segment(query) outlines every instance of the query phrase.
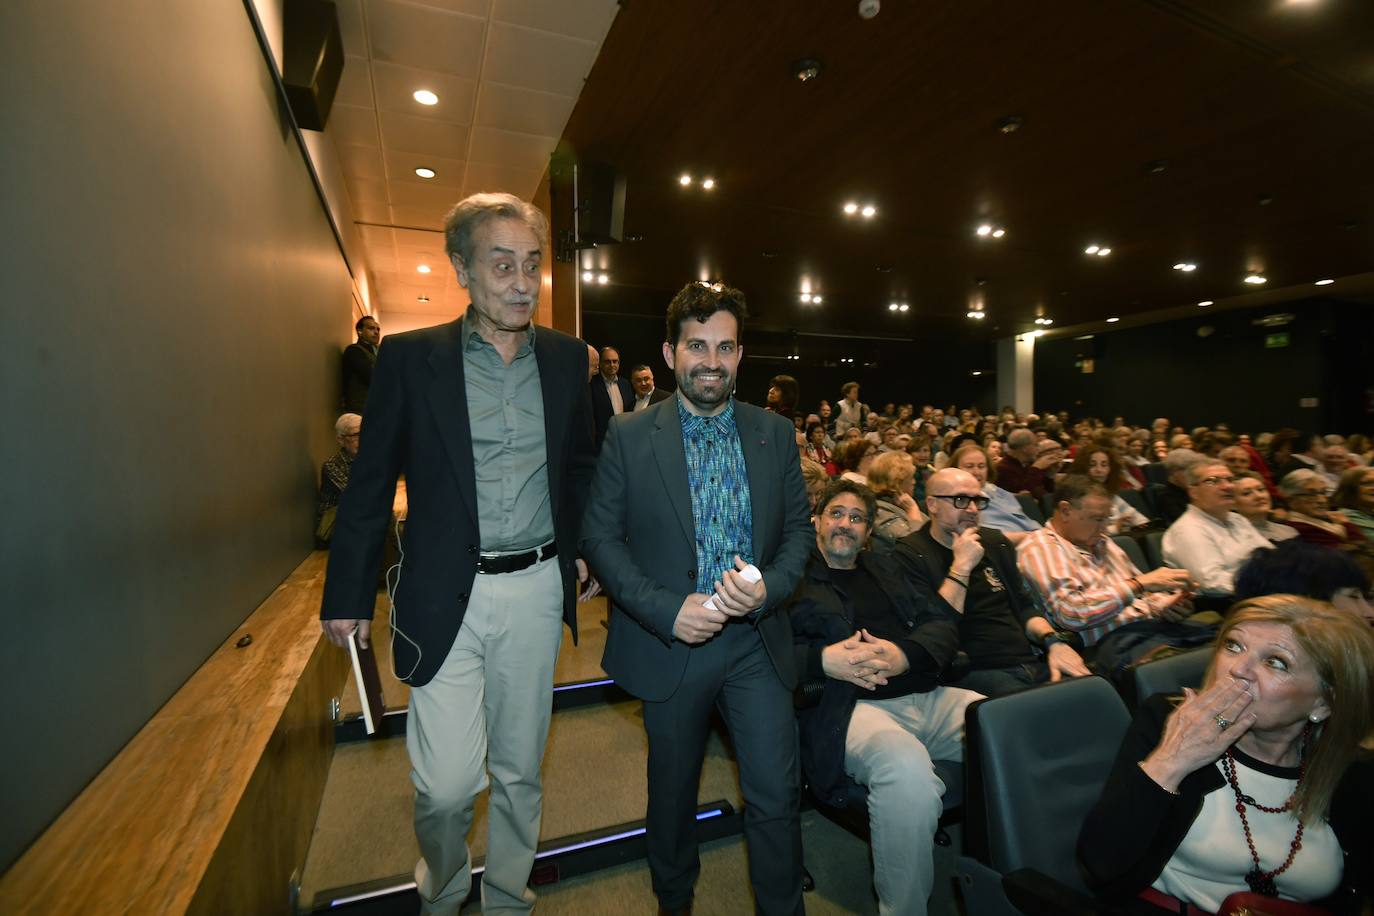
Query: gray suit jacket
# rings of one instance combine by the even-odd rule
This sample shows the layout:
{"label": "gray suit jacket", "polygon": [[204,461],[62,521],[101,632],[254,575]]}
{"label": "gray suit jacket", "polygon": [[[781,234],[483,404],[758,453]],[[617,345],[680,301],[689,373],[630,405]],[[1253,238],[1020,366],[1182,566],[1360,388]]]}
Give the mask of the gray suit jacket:
{"label": "gray suit jacket", "polygon": [[[614,417],[602,449],[582,527],[581,550],[613,602],[603,667],[620,686],[641,699],[658,702],[671,696],[680,684],[691,648],[672,637],[673,623],[687,594],[712,591],[713,583],[698,581],[693,514],[676,396],[643,410]],[[789,618],[781,611],[801,578],[814,539],[792,426],[784,419],[747,404],[735,402],[736,419],[751,492],[755,562],[763,574],[767,598],[755,621],[731,626],[756,625],[782,682],[791,690],[796,681]]]}

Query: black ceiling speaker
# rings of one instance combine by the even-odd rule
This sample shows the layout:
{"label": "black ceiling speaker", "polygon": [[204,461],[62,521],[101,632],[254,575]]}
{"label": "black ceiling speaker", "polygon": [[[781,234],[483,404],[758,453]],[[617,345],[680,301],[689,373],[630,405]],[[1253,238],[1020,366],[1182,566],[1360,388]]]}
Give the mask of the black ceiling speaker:
{"label": "black ceiling speaker", "polygon": [[286,0],[283,19],[284,45],[283,77],[290,106],[299,126],[304,129],[319,131],[324,129],[340,79],[344,63],[344,54],[335,6],[332,0]]}
{"label": "black ceiling speaker", "polygon": [[626,185],[625,177],[609,164],[592,162],[586,162],[579,165],[577,174],[578,206],[577,221],[579,246],[622,242]]}

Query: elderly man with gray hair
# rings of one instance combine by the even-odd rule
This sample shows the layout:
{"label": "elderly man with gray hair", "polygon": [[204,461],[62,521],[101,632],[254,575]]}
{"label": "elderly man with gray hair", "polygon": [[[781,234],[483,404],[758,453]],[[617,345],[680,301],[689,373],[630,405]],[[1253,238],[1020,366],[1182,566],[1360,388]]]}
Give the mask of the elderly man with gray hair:
{"label": "elderly man with gray hair", "polygon": [[1188,472],[1193,465],[1208,460],[1204,455],[1190,449],[1177,448],[1168,452],[1162,462],[1167,473],[1167,481],[1156,495],[1156,514],[1170,525],[1185,513],[1190,503],[1188,488],[1190,484]]}
{"label": "elderly man with gray hair", "polygon": [[1323,546],[1368,551],[1368,546],[1360,530],[1339,513],[1332,512],[1329,507],[1329,495],[1331,491],[1325,476],[1314,470],[1300,469],[1286,474],[1279,483],[1279,491],[1290,508],[1285,523],[1297,531],[1299,537],[1306,541]]}
{"label": "elderly man with gray hair", "polygon": [[1229,596],[1234,590],[1234,574],[1256,549],[1272,549],[1272,544],[1245,518],[1235,511],[1235,476],[1225,463],[1213,460],[1193,463],[1186,471],[1190,506],[1167,530],[1162,540],[1162,552],[1165,565],[1187,569],[1204,596]]}
{"label": "elderly man with gray hair", "polygon": [[336,437],[339,447],[335,454],[325,461],[321,468],[315,519],[315,540],[317,549],[328,548],[331,539],[339,500],[347,485],[354,460],[357,455],[362,422],[360,414],[348,412],[340,415],[335,424]]}
{"label": "elderly man with gray hair", "polygon": [[1029,494],[1038,500],[1054,489],[1053,469],[1058,465],[1060,456],[1050,453],[1040,454],[1037,449],[1037,437],[1031,429],[1019,428],[1008,433],[1002,457],[997,466],[996,476],[998,485],[1016,495]]}

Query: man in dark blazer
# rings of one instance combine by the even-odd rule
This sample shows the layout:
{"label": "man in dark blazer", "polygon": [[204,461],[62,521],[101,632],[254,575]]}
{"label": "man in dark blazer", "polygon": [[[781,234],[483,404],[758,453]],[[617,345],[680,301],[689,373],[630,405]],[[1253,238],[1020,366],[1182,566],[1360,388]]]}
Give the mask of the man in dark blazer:
{"label": "man in dark blazer", "polygon": [[376,593],[376,575],[398,475],[405,474],[409,506],[399,561],[390,576],[394,672],[412,686],[406,737],[416,791],[415,826],[422,857],[415,873],[424,913],[456,914],[470,891],[471,864],[465,840],[476,799],[492,773],[489,839],[482,893],[485,912],[528,912],[534,899],[527,887],[540,824],[540,768],[551,711],[552,677],[564,620],[575,634],[576,541],[594,461],[583,342],[550,329],[533,327],[547,225],[540,211],[508,194],[478,194],[459,203],[446,220],[446,248],[472,303],[463,317],[448,324],[388,337],[378,359],[361,446],[337,515],[321,615],[327,635],[342,646],[353,632],[366,645]]}
{"label": "man in dark blazer", "polygon": [[364,315],[355,324],[356,342],[345,348],[342,358],[342,379],[341,383],[343,412],[362,415],[366,403],[377,356],[381,332],[379,323],[371,315]]}
{"label": "man in dark blazer", "polygon": [[655,387],[655,380],[652,370],[649,366],[640,364],[633,369],[630,374],[630,381],[635,397],[634,404],[631,409],[636,411],[644,409],[670,397],[670,393]]}
{"label": "man in dark blazer", "polygon": [[[582,551],[614,603],[602,666],[620,686],[641,699],[649,744],[647,846],[653,886],[663,913],[689,912],[699,868],[694,819],[710,712],[719,703],[735,744],[746,808],[745,833],[758,912],[769,914],[802,913],[796,734],[791,694],[796,682],[788,617],[780,611],[802,575],[813,538],[792,426],[781,418],[733,399],[744,298],[736,289],[691,283],[669,305],[664,356],[678,383],[678,396],[613,419],[600,456],[581,540]],[[749,562],[763,573],[756,583],[739,573]]]}
{"label": "man in dark blazer", "polygon": [[604,439],[609,422],[613,416],[632,410],[635,396],[633,388],[628,380],[618,377],[620,358],[617,350],[612,347],[606,347],[601,350],[599,362],[599,374],[588,383],[595,428],[595,445],[599,449]]}

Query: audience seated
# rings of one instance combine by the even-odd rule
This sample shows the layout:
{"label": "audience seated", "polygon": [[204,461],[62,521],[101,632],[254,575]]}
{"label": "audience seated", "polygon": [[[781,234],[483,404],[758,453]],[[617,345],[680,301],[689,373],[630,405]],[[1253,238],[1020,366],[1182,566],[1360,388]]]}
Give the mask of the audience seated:
{"label": "audience seated", "polygon": [[1326,478],[1314,470],[1300,469],[1289,473],[1280,480],[1279,490],[1289,507],[1286,523],[1295,529],[1301,538],[1315,544],[1346,549],[1365,548],[1368,543],[1361,531],[1342,515],[1330,511],[1328,503],[1329,488]]}
{"label": "audience seated", "polygon": [[355,413],[343,413],[337,420],[335,426],[336,437],[339,447],[333,456],[326,460],[321,467],[315,518],[315,544],[318,549],[328,548],[331,539],[339,500],[348,483],[349,475],[359,446],[362,417]]}
{"label": "audience seated", "polygon": [[869,486],[877,497],[876,514],[871,533],[873,546],[886,550],[891,548],[897,540],[908,535],[925,523],[926,519],[912,495],[915,472],[915,464],[905,451],[890,451],[879,455],[872,461],[867,474]]}
{"label": "audience seated", "polygon": [[968,472],[978,481],[983,493],[990,500],[987,506],[980,514],[980,523],[985,527],[1002,531],[1014,544],[1031,531],[1037,530],[1042,526],[1027,515],[1013,494],[995,485],[995,471],[989,466],[985,450],[980,446],[970,443],[956,450],[951,457],[950,466]]}
{"label": "audience seated", "polygon": [[907,444],[907,452],[912,457],[916,472],[913,488],[913,497],[919,506],[924,503],[926,481],[936,471],[931,462],[931,441],[928,437],[920,435],[914,435]]}
{"label": "audience seated", "polygon": [[955,655],[959,636],[950,615],[909,586],[891,555],[865,550],[876,511],[875,498],[868,488],[841,478],[828,483],[815,516],[816,548],[790,605],[796,661],[803,693],[819,684],[820,700],[799,712],[801,760],[812,791],[828,803],[841,807],[857,794],[848,788],[851,781],[866,788],[873,858],[873,880],[882,913],[923,913],[934,885],[933,840],[946,787],[933,768],[932,760],[962,760],[965,707],[981,697],[977,693],[938,684],[940,673]]}
{"label": "audience seated", "polygon": [[1328,549],[1300,540],[1288,540],[1270,551],[1256,551],[1235,575],[1235,601],[1272,594],[1294,594],[1328,602],[1339,609],[1355,614],[1374,626],[1374,609],[1370,603],[1370,578],[1347,553]]}
{"label": "audience seated", "polygon": [[833,476],[839,472],[832,453],[833,445],[827,445],[827,438],[824,426],[818,422],[812,424],[806,431],[806,443],[802,452],[803,456],[825,467],[827,473]]}
{"label": "audience seated", "polygon": [[1030,429],[1016,429],[1007,436],[1003,457],[996,464],[996,477],[1002,488],[1016,495],[1026,493],[1040,500],[1048,490],[1053,490],[1054,482],[1053,472],[1057,467],[1057,459],[1052,456],[1044,457],[1037,455],[1037,438]]}
{"label": "audience seated", "polygon": [[1367,540],[1374,542],[1374,468],[1360,466],[1346,471],[1342,476],[1331,503],[1350,523],[1360,530]]}
{"label": "audience seated", "polygon": [[1299,536],[1298,531],[1291,526],[1274,521],[1271,517],[1272,505],[1269,492],[1262,478],[1256,472],[1247,471],[1233,472],[1236,480],[1235,487],[1235,511],[1249,521],[1259,533],[1273,544]]}
{"label": "audience seated", "polygon": [[1095,446],[1078,451],[1070,467],[1070,473],[1086,476],[1101,485],[1110,496],[1110,515],[1105,534],[1113,535],[1148,525],[1150,521],[1146,516],[1126,502],[1119,493],[1126,484],[1126,475],[1114,451]]}
{"label": "audience seated", "polygon": [[840,471],[840,477],[867,486],[866,474],[873,461],[877,456],[877,446],[862,437],[854,437],[838,444],[833,454],[834,462]]}
{"label": "audience seated", "polygon": [[[1145,573],[1135,567],[1122,549],[1104,531],[1111,512],[1110,494],[1102,484],[1080,474],[1064,476],[1056,490],[1057,505],[1046,527],[1028,536],[1017,549],[1019,570],[1056,627],[1078,633],[1086,646],[1098,646],[1111,634],[1139,622],[1178,622],[1188,617],[1193,609],[1187,598],[1191,580],[1188,570],[1164,567]],[[1164,627],[1135,627],[1131,634],[1152,636],[1151,645],[1172,644]]]}
{"label": "audience seated", "polygon": [[1157,515],[1167,524],[1171,524],[1185,513],[1190,502],[1188,492],[1189,482],[1188,471],[1195,464],[1206,459],[1202,455],[1189,449],[1173,449],[1167,453],[1162,461],[1168,475],[1167,481],[1157,495],[1155,503]]}
{"label": "audience seated", "polygon": [[1015,549],[1001,532],[978,525],[986,499],[975,476],[954,467],[938,471],[929,481],[927,503],[931,524],[899,542],[894,553],[918,591],[958,614],[959,647],[968,657],[971,670],[954,684],[988,696],[999,696],[1037,684],[1089,673],[1080,656],[1061,637],[1042,614],[1018,569]]}
{"label": "audience seated", "polygon": [[1206,460],[1193,464],[1188,470],[1190,504],[1185,513],[1168,528],[1162,540],[1162,555],[1167,565],[1188,570],[1203,595],[1227,596],[1233,593],[1234,574],[1255,549],[1272,549],[1272,544],[1242,516],[1235,512],[1235,478],[1224,463]]}
{"label": "audience seated", "polygon": [[824,488],[830,477],[825,467],[803,456],[800,463],[809,505],[814,512],[815,502]]}
{"label": "audience seated", "polygon": [[1293,449],[1286,459],[1274,466],[1275,477],[1280,481],[1293,471],[1302,469],[1318,471],[1324,476],[1326,472],[1322,462],[1325,449],[1324,441],[1320,435],[1301,433],[1290,430],[1291,436],[1281,438],[1281,434],[1276,434],[1274,445],[1276,461],[1282,447],[1286,444]]}

